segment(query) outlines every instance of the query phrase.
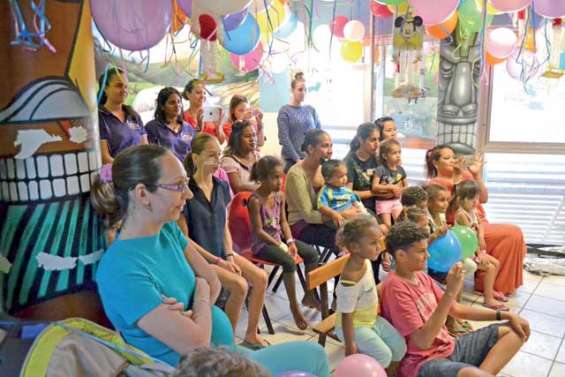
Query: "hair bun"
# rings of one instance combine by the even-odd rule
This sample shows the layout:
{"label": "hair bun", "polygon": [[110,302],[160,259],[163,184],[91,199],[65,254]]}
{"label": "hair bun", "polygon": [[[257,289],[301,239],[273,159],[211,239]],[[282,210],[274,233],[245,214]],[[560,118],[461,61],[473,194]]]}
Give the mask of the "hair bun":
{"label": "hair bun", "polygon": [[294,78],[296,80],[303,80],[304,78],[304,73],[300,71],[300,72],[295,73]]}

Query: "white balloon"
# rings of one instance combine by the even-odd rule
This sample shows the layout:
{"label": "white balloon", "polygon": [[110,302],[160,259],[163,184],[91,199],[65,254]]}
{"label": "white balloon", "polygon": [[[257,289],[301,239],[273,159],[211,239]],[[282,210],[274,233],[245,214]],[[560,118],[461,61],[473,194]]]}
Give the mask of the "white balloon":
{"label": "white balloon", "polygon": [[193,7],[196,6],[202,10],[202,13],[207,13],[213,16],[219,17],[224,15],[238,12],[247,7],[251,4],[252,0],[193,0]]}

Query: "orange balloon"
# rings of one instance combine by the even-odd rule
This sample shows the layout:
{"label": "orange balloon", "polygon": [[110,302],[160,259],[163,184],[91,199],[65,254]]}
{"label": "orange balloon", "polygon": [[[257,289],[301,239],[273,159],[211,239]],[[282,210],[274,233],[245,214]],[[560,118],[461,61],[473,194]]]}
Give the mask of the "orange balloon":
{"label": "orange balloon", "polygon": [[177,0],[173,1],[173,14],[171,26],[171,30],[174,34],[175,33],[181,29],[182,29],[184,25],[188,22],[189,19],[185,14],[177,3]]}
{"label": "orange balloon", "polygon": [[490,53],[486,52],[486,62],[490,65],[496,65],[501,63],[507,60],[507,58],[497,58],[491,55]]}
{"label": "orange balloon", "polygon": [[442,23],[437,25],[431,25],[426,28],[428,35],[435,39],[441,40],[446,38],[454,31],[457,24],[458,18],[458,12],[454,11],[450,17]]}

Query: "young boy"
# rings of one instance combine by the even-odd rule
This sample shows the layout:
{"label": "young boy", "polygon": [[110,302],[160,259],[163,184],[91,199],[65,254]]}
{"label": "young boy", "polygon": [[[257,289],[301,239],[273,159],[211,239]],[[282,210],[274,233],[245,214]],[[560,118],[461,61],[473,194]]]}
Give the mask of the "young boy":
{"label": "young boy", "polygon": [[318,209],[324,216],[332,220],[332,221],[337,228],[342,225],[344,219],[348,219],[367,212],[359,196],[346,186],[348,181],[347,174],[347,168],[344,162],[337,160],[328,160],[323,162],[321,170],[323,176],[326,183],[319,192],[318,197]]}
{"label": "young boy", "polygon": [[[416,224],[408,222],[401,222],[393,226],[386,238],[387,248],[393,255],[396,261],[396,272],[389,273],[383,285],[382,302],[382,314],[406,339],[408,351],[400,366],[399,377],[468,376],[495,376],[509,362],[528,338],[530,334],[529,323],[514,313],[496,311],[457,303],[455,299],[463,284],[464,274],[461,263],[456,263],[448,273],[446,292],[442,291],[430,277],[421,271],[425,268],[428,256],[427,249],[428,232]],[[494,324],[455,339],[448,334],[445,324],[448,314],[458,318],[480,321],[507,320],[507,322]]]}
{"label": "young boy", "polygon": [[403,208],[407,209],[411,207],[418,207],[426,211],[427,211],[428,201],[428,196],[425,190],[420,186],[410,186],[402,190],[401,195],[401,203]]}

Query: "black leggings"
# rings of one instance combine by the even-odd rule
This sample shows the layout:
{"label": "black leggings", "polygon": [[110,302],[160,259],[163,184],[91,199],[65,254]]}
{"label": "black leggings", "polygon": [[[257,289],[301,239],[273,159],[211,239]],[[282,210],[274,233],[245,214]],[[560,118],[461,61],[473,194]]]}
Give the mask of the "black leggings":
{"label": "black leggings", "polygon": [[330,249],[336,256],[339,252],[339,250],[335,243],[336,230],[329,226],[322,224],[308,224],[300,233],[297,238],[311,245],[315,245]]}
{"label": "black leggings", "polygon": [[[257,257],[273,263],[282,266],[284,273],[292,272],[296,272],[296,264],[294,260],[289,254],[279,247],[274,245],[265,245],[256,255]],[[317,265],[319,256],[318,252],[310,245],[296,239],[296,245],[299,255],[303,258],[305,266],[312,265]]]}

